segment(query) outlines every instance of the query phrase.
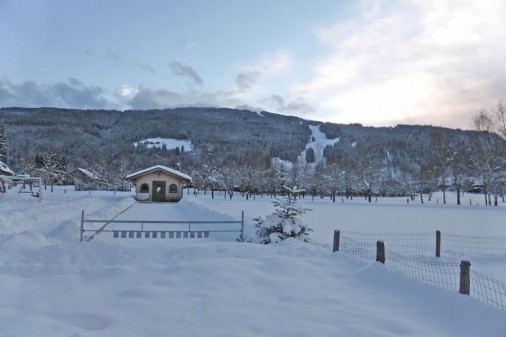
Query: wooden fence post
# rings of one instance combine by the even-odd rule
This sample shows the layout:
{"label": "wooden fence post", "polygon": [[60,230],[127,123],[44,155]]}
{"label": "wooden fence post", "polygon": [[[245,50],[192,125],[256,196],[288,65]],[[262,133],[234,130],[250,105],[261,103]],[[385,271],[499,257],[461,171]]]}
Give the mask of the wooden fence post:
{"label": "wooden fence post", "polygon": [[470,269],[471,263],[468,261],[461,261],[460,268],[460,284],[459,293],[463,294],[470,295]]}
{"label": "wooden fence post", "polygon": [[441,239],[441,231],[437,230],[436,233],[436,257],[440,257]]}
{"label": "wooden fence post", "polygon": [[340,231],[338,230],[334,230],[333,245],[333,252],[339,251],[340,241]]}
{"label": "wooden fence post", "polygon": [[83,240],[84,228],[84,210],[82,210],[81,220],[80,235],[80,242],[84,241]]}
{"label": "wooden fence post", "polygon": [[380,263],[385,264],[385,251],[384,242],[382,241],[377,241],[377,254],[376,261],[378,262],[382,262]]}
{"label": "wooden fence post", "polygon": [[244,211],[242,211],[241,216],[241,223],[240,240],[242,242],[244,242],[245,238],[244,237]]}

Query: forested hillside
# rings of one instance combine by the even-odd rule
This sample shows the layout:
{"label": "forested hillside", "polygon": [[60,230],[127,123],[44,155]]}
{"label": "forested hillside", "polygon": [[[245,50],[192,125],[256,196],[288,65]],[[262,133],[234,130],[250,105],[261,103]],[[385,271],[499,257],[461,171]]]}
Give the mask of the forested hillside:
{"label": "forested hillside", "polygon": [[29,157],[41,152],[50,151],[62,152],[71,166],[89,166],[98,161],[118,161],[121,153],[131,155],[135,162],[134,167],[140,167],[159,162],[158,156],[162,156],[170,165],[189,158],[173,158],[173,153],[135,148],[134,143],[147,138],[156,137],[190,140],[196,149],[196,154],[192,154],[192,158],[200,154],[203,148],[212,148],[221,158],[233,157],[238,158],[252,151],[259,152],[293,161],[302,150],[309,137],[309,122],[298,118],[273,114],[265,112],[260,115],[252,111],[208,108],[185,108],[161,110],[138,111],[71,110],[50,108],[30,109],[10,108],[0,110],[0,119],[5,124],[10,145],[9,162],[14,166],[18,165],[23,157]]}
{"label": "forested hillside", "polygon": [[[8,150],[4,160],[18,172],[27,172],[57,159],[59,171],[69,172],[78,167],[88,168],[111,177],[157,164],[168,165],[192,174],[195,184],[203,188],[239,189],[244,191],[275,190],[281,185],[298,185],[315,194],[357,193],[410,195],[438,188],[470,189],[474,183],[476,189],[488,189],[498,195],[504,194],[506,145],[504,139],[493,133],[450,129],[428,126],[400,125],[393,127],[364,127],[358,124],[349,125],[324,123],[264,112],[260,113],[244,110],[209,108],[182,108],[139,111],[74,110],[49,108],[2,108],[0,112],[0,120],[5,130]],[[305,149],[311,138],[310,125],[320,125],[320,130],[330,139],[338,140],[323,150],[324,162],[314,162],[314,156]],[[137,142],[154,137],[191,141],[193,149],[175,148],[150,148],[146,145],[133,146]],[[279,158],[274,166],[272,158]],[[307,155],[299,157],[305,150]]]}

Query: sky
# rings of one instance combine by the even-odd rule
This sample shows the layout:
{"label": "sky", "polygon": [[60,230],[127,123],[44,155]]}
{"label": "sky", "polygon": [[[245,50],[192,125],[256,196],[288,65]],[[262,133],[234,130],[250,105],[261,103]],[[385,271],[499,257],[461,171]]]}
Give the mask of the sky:
{"label": "sky", "polygon": [[371,126],[392,126],[398,124],[422,124],[468,129],[472,128],[472,116],[481,110],[490,111],[506,96],[506,22],[506,2],[499,0],[365,0],[361,1],[343,0],[155,0],[143,1],[107,0],[0,0],[0,107],[20,106],[31,107],[47,106],[88,109],[156,109],[187,106],[207,106],[262,110],[324,122],[355,123]]}

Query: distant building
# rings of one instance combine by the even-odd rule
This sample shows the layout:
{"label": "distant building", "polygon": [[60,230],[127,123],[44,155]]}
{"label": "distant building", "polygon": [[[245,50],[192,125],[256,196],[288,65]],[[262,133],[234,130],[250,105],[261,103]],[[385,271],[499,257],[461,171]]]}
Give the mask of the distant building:
{"label": "distant building", "polygon": [[471,184],[470,188],[469,188],[468,192],[477,193],[482,193],[484,185],[483,184],[483,180],[481,179],[474,179]]}
{"label": "distant building", "polygon": [[77,168],[70,173],[73,179],[76,190],[100,190],[102,185],[101,180],[99,174],[90,169]]}
{"label": "distant building", "polygon": [[136,187],[136,200],[141,201],[164,202],[179,202],[183,196],[183,188],[191,182],[191,177],[181,172],[161,165],[157,165],[128,175],[127,174],[127,179],[133,182]]}
{"label": "distant building", "polygon": [[9,168],[6,164],[1,161],[0,162],[0,176],[12,176],[14,175],[14,171]]}

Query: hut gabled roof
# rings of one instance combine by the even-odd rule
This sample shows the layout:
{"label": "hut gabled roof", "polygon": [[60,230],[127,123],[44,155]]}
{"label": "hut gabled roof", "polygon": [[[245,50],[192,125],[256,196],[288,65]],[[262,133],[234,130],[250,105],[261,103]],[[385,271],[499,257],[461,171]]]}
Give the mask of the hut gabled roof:
{"label": "hut gabled roof", "polygon": [[9,168],[6,164],[1,161],[0,162],[0,176],[1,174],[8,175],[14,175],[14,171]]}
{"label": "hut gabled roof", "polygon": [[149,173],[158,171],[162,171],[172,175],[176,176],[182,180],[188,182],[188,183],[192,181],[191,177],[181,172],[165,166],[161,165],[157,165],[150,167],[130,174],[125,177],[130,180],[135,180],[140,176],[142,176]]}

